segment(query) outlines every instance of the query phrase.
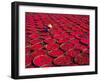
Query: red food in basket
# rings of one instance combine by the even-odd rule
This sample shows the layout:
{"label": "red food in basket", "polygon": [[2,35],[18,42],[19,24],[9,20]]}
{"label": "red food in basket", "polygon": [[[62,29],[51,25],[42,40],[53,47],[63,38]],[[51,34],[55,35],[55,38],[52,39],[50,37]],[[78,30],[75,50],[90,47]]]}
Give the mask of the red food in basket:
{"label": "red food in basket", "polygon": [[82,59],[83,64],[89,65],[89,57],[88,56],[84,56]]}
{"label": "red food in basket", "polygon": [[34,45],[41,42],[42,41],[38,39],[34,39],[30,41],[30,44]]}
{"label": "red food in basket", "polygon": [[63,51],[59,50],[60,49],[57,49],[53,50],[47,54],[53,57],[57,57],[64,54]]}
{"label": "red food in basket", "polygon": [[31,40],[32,39],[35,39],[39,37],[39,35],[37,34],[34,34],[30,35]]}
{"label": "red food in basket", "polygon": [[82,64],[82,57],[79,53],[77,56],[75,56],[74,60],[76,64]]}
{"label": "red food in basket", "polygon": [[86,54],[87,56],[89,53],[89,49],[87,48],[88,49],[84,49],[81,51],[85,54],[84,55]]}
{"label": "red food in basket", "polygon": [[83,32],[74,32],[70,34],[74,35],[77,39],[79,39],[83,36]]}
{"label": "red food in basket", "polygon": [[79,40],[75,39],[72,39],[70,42],[75,45],[79,43]]}
{"label": "red food in basket", "polygon": [[29,66],[31,63],[31,59],[30,55],[26,54],[28,55],[25,55],[25,62],[26,66]]}
{"label": "red food in basket", "polygon": [[89,43],[89,39],[82,38],[80,41],[84,44],[88,45]]}
{"label": "red food in basket", "polygon": [[58,44],[54,43],[50,43],[46,45],[47,50],[53,50],[58,48],[60,46]]}
{"label": "red food in basket", "polygon": [[69,36],[68,33],[64,32],[61,33],[63,34],[61,34],[63,38],[69,38],[70,34]]}
{"label": "red food in basket", "polygon": [[51,64],[52,62],[52,58],[51,58],[46,55],[40,55],[38,56],[33,59],[33,63],[37,66],[41,66],[40,67]]}
{"label": "red food in basket", "polygon": [[43,47],[42,44],[39,43],[31,46],[31,50],[37,50],[42,48]]}
{"label": "red food in basket", "polygon": [[55,37],[57,34],[57,36],[61,33],[55,29],[56,30],[52,30],[52,31]]}
{"label": "red food in basket", "polygon": [[55,39],[62,39],[69,38],[69,35],[66,33],[63,32],[59,33],[55,33],[54,36]]}
{"label": "red food in basket", "polygon": [[89,57],[87,56],[83,56],[79,54],[74,58],[75,63],[80,65],[87,64],[85,65],[89,64]]}
{"label": "red food in basket", "polygon": [[26,47],[25,50],[25,52],[26,54],[30,52],[30,47]]}
{"label": "red food in basket", "polygon": [[67,51],[74,48],[74,45],[70,43],[65,44],[61,45],[61,48],[65,51]]}
{"label": "red food in basket", "polygon": [[46,55],[46,51],[42,49],[38,49],[40,50],[36,50],[30,55],[34,58],[39,55]]}
{"label": "red food in basket", "polygon": [[60,56],[54,59],[54,64],[57,65],[70,65],[72,63],[71,58],[72,57],[66,56],[62,56],[64,55]]}
{"label": "red food in basket", "polygon": [[81,44],[80,49],[83,53],[86,53],[86,50],[88,52],[89,51],[87,46],[83,45],[82,46]]}
{"label": "red food in basket", "polygon": [[76,44],[75,45],[75,49],[76,49],[80,50],[81,48],[80,49],[81,45],[82,44],[78,43]]}
{"label": "red food in basket", "polygon": [[55,66],[51,63],[52,64],[46,64],[40,67],[53,67]]}
{"label": "red food in basket", "polygon": [[54,43],[55,41],[56,40],[51,38],[49,39],[45,39],[44,42],[47,43]]}
{"label": "red food in basket", "polygon": [[80,51],[78,50],[69,50],[71,51],[67,51],[66,55],[71,56],[69,57],[74,57],[78,55],[79,53],[80,55]]}
{"label": "red food in basket", "polygon": [[63,38],[61,34],[62,33],[57,34],[55,33],[53,37],[55,38],[53,39],[59,39]]}
{"label": "red food in basket", "polygon": [[62,39],[58,39],[57,42],[61,44],[62,43],[67,43],[69,40],[66,38]]}
{"label": "red food in basket", "polygon": [[75,39],[76,38],[72,35],[70,35],[68,39],[70,40],[70,41]]}

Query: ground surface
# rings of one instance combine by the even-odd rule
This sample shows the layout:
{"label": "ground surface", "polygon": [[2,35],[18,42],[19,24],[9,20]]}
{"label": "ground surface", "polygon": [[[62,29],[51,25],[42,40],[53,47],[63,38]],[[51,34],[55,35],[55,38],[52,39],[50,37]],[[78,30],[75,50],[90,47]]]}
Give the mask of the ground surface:
{"label": "ground surface", "polygon": [[[80,15],[62,14],[55,14],[33,13],[27,12],[25,16],[26,18],[26,34],[25,32],[26,39],[25,37],[26,44],[26,51],[25,62],[26,68],[44,67],[52,67],[69,66],[74,66],[85,65],[89,65],[89,16],[87,15]],[[51,28],[48,26],[51,25]]]}

